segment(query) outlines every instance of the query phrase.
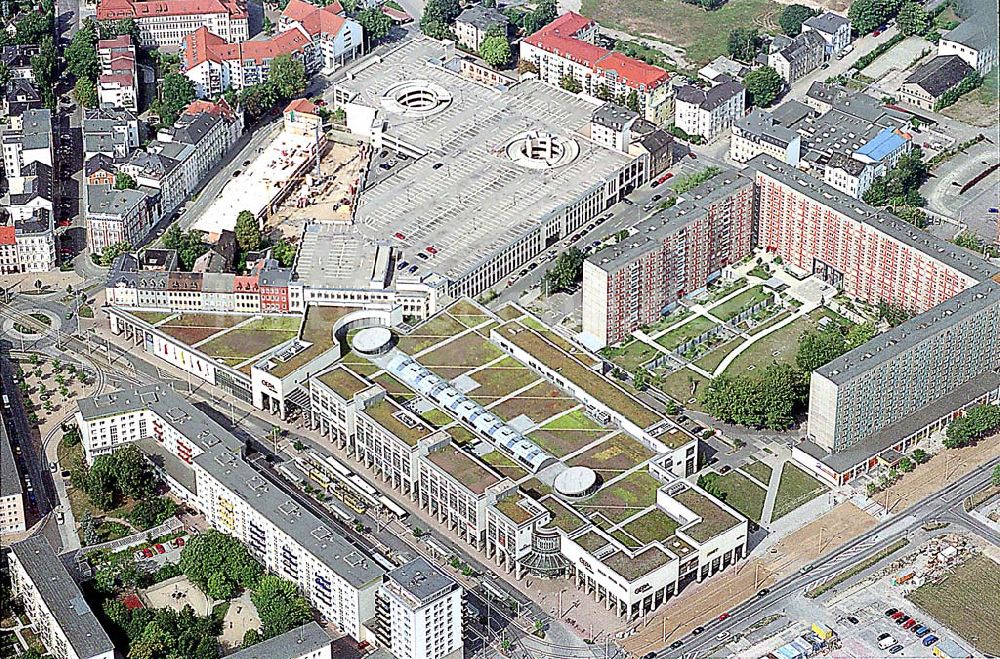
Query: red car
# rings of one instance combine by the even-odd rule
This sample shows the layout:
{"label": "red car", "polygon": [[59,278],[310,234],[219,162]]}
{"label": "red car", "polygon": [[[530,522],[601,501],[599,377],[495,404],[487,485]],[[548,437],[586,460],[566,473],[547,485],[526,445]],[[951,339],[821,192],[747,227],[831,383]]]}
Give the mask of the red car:
{"label": "red car", "polygon": [[905,622],[902,626],[903,629],[910,629],[916,625],[917,621],[911,618],[909,620]]}
{"label": "red car", "polygon": [[876,29],[872,34],[873,37],[877,37],[880,36],[881,32],[881,30]]}
{"label": "red car", "polygon": [[730,613],[729,612],[725,612],[719,616],[717,620],[722,621],[730,617]]}
{"label": "red car", "polygon": [[180,548],[184,546],[185,542],[184,538],[180,537],[173,539],[172,543],[174,547]]}
{"label": "red car", "polygon": [[688,154],[690,158],[695,159],[697,158],[697,154],[692,151]]}
{"label": "red car", "polygon": [[146,558],[149,558],[153,556],[155,552],[151,549],[147,547],[142,550],[143,554]]}
{"label": "red car", "polygon": [[163,554],[167,551],[166,550],[163,545],[159,543],[155,545],[155,549],[158,554]]}
{"label": "red car", "polygon": [[71,220],[68,218],[63,218],[58,221],[58,226],[61,227],[67,227],[71,225]]}

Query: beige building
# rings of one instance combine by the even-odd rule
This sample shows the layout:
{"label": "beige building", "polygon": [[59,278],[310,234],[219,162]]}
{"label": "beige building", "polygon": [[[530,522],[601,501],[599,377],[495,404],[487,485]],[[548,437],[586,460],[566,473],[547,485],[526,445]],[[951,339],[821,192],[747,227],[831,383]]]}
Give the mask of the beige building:
{"label": "beige building", "polygon": [[0,413],[0,537],[24,532],[26,528],[24,494],[11,445],[7,433],[2,411]]}
{"label": "beige building", "polygon": [[509,21],[506,15],[494,8],[488,8],[481,5],[472,5],[459,15],[453,27],[458,43],[473,51],[478,52],[483,42],[492,30],[497,31],[506,36],[508,31]]}

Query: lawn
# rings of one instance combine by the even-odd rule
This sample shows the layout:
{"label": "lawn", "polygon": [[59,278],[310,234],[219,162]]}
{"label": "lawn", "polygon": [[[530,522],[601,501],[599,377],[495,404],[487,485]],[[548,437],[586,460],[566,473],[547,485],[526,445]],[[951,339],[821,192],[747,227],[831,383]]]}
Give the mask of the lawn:
{"label": "lawn", "polygon": [[727,321],[736,316],[744,309],[773,298],[774,293],[760,285],[751,288],[720,304],[710,309],[708,312],[723,321]]}
{"label": "lawn", "polygon": [[955,567],[941,583],[927,583],[917,588],[909,594],[908,598],[936,619],[968,640],[976,637],[975,648],[988,656],[1000,656],[1000,618],[996,613],[1000,608],[1000,566],[986,556],[978,555]]}
{"label": "lawn", "polygon": [[772,468],[765,463],[758,460],[753,461],[741,469],[753,476],[765,484],[769,483],[772,473]]}
{"label": "lawn", "polygon": [[505,401],[489,410],[506,420],[510,420],[522,414],[526,415],[536,423],[541,423],[558,413],[566,411],[576,406],[578,402],[546,382],[542,382],[521,394]]}
{"label": "lawn", "polygon": [[623,527],[630,535],[641,541],[643,545],[656,541],[664,541],[674,533],[680,524],[660,509],[656,508],[629,523]]}
{"label": "lawn", "polygon": [[625,434],[619,433],[609,438],[600,444],[573,458],[567,463],[571,466],[586,466],[593,469],[607,481],[611,478],[653,457],[655,454],[641,443]]}
{"label": "lawn", "polygon": [[669,351],[671,351],[690,340],[698,337],[716,326],[715,322],[703,316],[699,316],[686,323],[664,334],[655,341]]}
{"label": "lawn", "polygon": [[298,333],[296,324],[294,329],[288,329],[286,325],[274,322],[275,319],[264,318],[247,324],[210,341],[199,348],[204,353],[213,357],[220,357],[248,359],[274,348],[296,337]]}
{"label": "lawn", "polygon": [[463,324],[446,314],[441,314],[414,329],[412,333],[399,337],[397,347],[406,354],[413,355],[434,345],[449,337],[454,336],[467,329]]}
{"label": "lawn", "polygon": [[476,306],[467,300],[463,299],[456,302],[447,309],[448,314],[467,327],[475,327],[490,319],[490,317]]}
{"label": "lawn", "polygon": [[762,369],[774,362],[791,364],[795,364],[795,357],[800,339],[807,330],[816,326],[816,322],[807,317],[801,317],[787,325],[762,337],[744,350],[727,367],[726,372],[732,374],[740,374],[751,370]]}
{"label": "lawn", "polygon": [[688,58],[702,66],[721,54],[725,54],[729,32],[738,27],[757,27],[764,31],[777,32],[776,19],[781,6],[769,0],[732,0],[716,11],[707,12],[694,5],[675,0],[584,0],[581,13],[606,25],[640,35],[649,35],[685,48]]}
{"label": "lawn", "polygon": [[718,489],[724,502],[755,522],[760,522],[762,512],[766,495],[766,490],[757,485],[747,477],[735,471],[732,471],[724,475],[707,475],[705,479],[710,479]]}
{"label": "lawn", "polygon": [[384,388],[389,396],[401,403],[414,398],[416,394],[403,383],[387,372],[384,372],[373,378],[374,382]]}
{"label": "lawn", "polygon": [[[451,367],[460,368],[464,371],[480,366],[499,357],[503,354],[499,349],[474,332],[462,336],[438,347],[432,351],[421,355],[419,359],[420,363],[430,368],[437,367]],[[456,373],[450,377],[456,377]]]}
{"label": "lawn", "polygon": [[592,419],[581,409],[574,409],[550,421],[542,427],[547,430],[603,430],[604,427]]}
{"label": "lawn", "polygon": [[770,521],[774,522],[804,504],[823,493],[827,489],[821,483],[790,462],[786,462],[783,467],[776,496],[774,507]]}
{"label": "lawn", "polygon": [[170,312],[134,311],[130,311],[129,314],[152,325],[164,320],[174,314]]}
{"label": "lawn", "polygon": [[176,339],[189,346],[193,346],[223,331],[223,329],[214,327],[163,326],[161,325],[158,329],[164,333]]}
{"label": "lawn", "polygon": [[664,354],[643,341],[633,340],[619,347],[601,349],[600,354],[618,366],[630,372],[634,371],[646,363]]}
{"label": "lawn", "polygon": [[583,503],[577,504],[577,508],[586,515],[596,512],[600,512],[610,520],[620,522],[654,504],[656,500],[656,492],[660,485],[658,480],[645,471],[636,471],[610,485],[603,488]]}
{"label": "lawn", "polygon": [[497,399],[508,395],[539,380],[539,376],[533,371],[511,358],[506,358],[489,367],[470,374],[468,376],[480,385],[467,394],[481,404],[488,404]]}
{"label": "lawn", "polygon": [[[684,368],[663,377],[661,382],[657,385],[660,390],[686,407],[691,409],[700,410],[701,406],[698,400],[710,381],[694,371]],[[692,394],[692,382],[695,386]]]}
{"label": "lawn", "polygon": [[720,345],[704,356],[693,363],[709,373],[714,373],[715,370],[727,356],[746,341],[741,337],[737,337]]}
{"label": "lawn", "polygon": [[[223,314],[185,313],[162,325],[166,327],[201,327],[230,328],[250,318],[251,316],[240,314]],[[297,316],[284,318],[262,318],[258,322],[268,321],[266,325],[262,324],[258,329],[284,329],[297,330],[302,318]]]}
{"label": "lawn", "polygon": [[609,431],[603,430],[553,430],[539,429],[529,434],[528,438],[544,450],[555,456],[560,458],[576,451],[594,442]]}
{"label": "lawn", "polygon": [[641,328],[647,335],[651,335],[658,331],[665,329],[685,319],[694,313],[686,307],[680,307],[650,324]]}

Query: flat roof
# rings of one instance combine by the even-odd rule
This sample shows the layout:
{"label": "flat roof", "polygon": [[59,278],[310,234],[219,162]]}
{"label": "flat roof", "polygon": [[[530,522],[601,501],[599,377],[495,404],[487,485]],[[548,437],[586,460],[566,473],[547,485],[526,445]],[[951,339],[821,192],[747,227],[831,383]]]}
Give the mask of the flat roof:
{"label": "flat roof", "polygon": [[450,443],[441,449],[432,451],[427,454],[426,459],[443,470],[459,483],[477,495],[482,495],[491,486],[501,481],[501,477],[490,471],[486,466],[455,446]]}
{"label": "flat roof", "polygon": [[298,280],[315,288],[359,289],[364,290],[370,289],[375,281],[386,282],[389,274],[389,256],[391,249],[389,241],[370,238],[362,234],[355,225],[341,222],[310,222],[304,228],[301,242],[298,248],[295,269]]}
{"label": "flat roof", "polygon": [[[875,337],[868,342],[816,369],[816,373],[836,384],[845,384],[891,360],[903,352],[922,343],[928,339],[950,330],[959,322],[1000,306],[1000,283],[989,279],[966,289],[949,299],[893,328]],[[994,346],[1000,341],[995,334]]]}
{"label": "flat roof", "polygon": [[[383,399],[369,405],[363,410],[364,414],[391,434],[403,441],[410,446],[415,446],[420,439],[432,434],[433,430],[415,415],[405,410],[387,395]],[[396,415],[403,415],[410,423],[404,423]]]}
{"label": "flat roof", "polygon": [[870,225],[879,231],[907,246],[924,253],[972,280],[981,281],[995,274],[998,269],[980,257],[969,253],[950,243],[918,229],[906,222],[850,196],[817,179],[775,159],[766,154],[759,154],[748,162],[748,167],[795,190],[857,222]]}
{"label": "flat roof", "polygon": [[838,452],[830,452],[807,439],[796,446],[838,473],[844,473],[920,431],[935,422],[964,407],[969,403],[1000,387],[1000,374],[987,372],[962,385],[946,395],[895,422],[881,431],[870,436],[863,441]]}
{"label": "flat roof", "polygon": [[35,535],[11,545],[11,549],[49,610],[56,624],[62,631],[73,653],[81,657],[90,657],[114,651],[114,646],[88,605],[75,581],[43,535]]}
{"label": "flat roof", "polygon": [[308,510],[291,501],[275,484],[268,481],[243,458],[244,443],[170,388],[155,384],[77,400],[80,413],[87,420],[126,413],[148,410],[158,415],[203,451],[192,460],[264,517],[279,530],[297,542],[307,552],[354,587],[361,588],[381,579],[385,571],[367,555],[363,555],[345,538]]}
{"label": "flat roof", "polygon": [[670,562],[673,558],[657,546],[651,546],[634,554],[623,551],[619,551],[601,560],[604,565],[629,581],[633,581]]}
{"label": "flat roof", "polygon": [[361,378],[353,371],[347,368],[342,363],[335,366],[315,378],[331,389],[345,400],[350,401],[358,393],[372,386],[372,385]]}
{"label": "flat roof", "polygon": [[670,496],[700,517],[701,521],[691,526],[683,527],[682,531],[698,542],[704,543],[739,525],[740,520],[717,504],[711,497],[702,494],[691,487]]}
{"label": "flat roof", "polygon": [[[400,162],[392,172],[361,193],[355,217],[363,232],[371,238],[392,238],[396,233],[405,237],[395,239],[405,259],[432,246],[436,251],[428,261],[416,262],[423,270],[433,271],[456,282],[481,263],[543,224],[549,216],[612,179],[634,158],[591,142],[581,131],[587,130],[596,104],[534,80],[522,81],[505,89],[486,86],[441,65],[449,54],[442,43],[419,35],[376,57],[365,57],[344,69],[334,88],[353,96],[352,103],[378,109],[379,122],[385,121],[384,138],[403,143],[425,156]],[[543,131],[577,143],[580,153],[568,164],[542,170],[526,168],[506,158],[504,148],[511,139],[528,131]],[[443,110],[416,118],[404,114],[384,96],[405,81],[433,87],[451,96]]]}
{"label": "flat roof", "polygon": [[311,304],[307,307],[301,327],[299,345],[310,344],[284,360],[279,360],[279,355],[283,354],[287,349],[269,355],[267,359],[267,372],[280,378],[286,377],[335,346],[336,340],[333,334],[335,322],[344,316],[359,309],[359,307],[347,306],[319,306]]}
{"label": "flat roof", "polygon": [[731,195],[741,188],[754,185],[752,180],[733,170],[724,170],[704,183],[678,196],[684,200],[671,207],[655,212],[634,226],[635,232],[614,246],[591,255],[587,260],[602,270],[612,273],[633,262],[642,254],[662,247],[662,242],[665,238],[700,218],[712,204]]}
{"label": "flat roof", "polygon": [[407,594],[420,605],[424,605],[453,590],[459,586],[457,581],[444,573],[425,558],[420,556],[399,567],[392,570],[387,574],[388,581]]}
{"label": "flat roof", "polygon": [[333,641],[325,630],[317,623],[313,621],[282,634],[262,641],[246,649],[227,655],[227,659],[296,659],[330,646]]}

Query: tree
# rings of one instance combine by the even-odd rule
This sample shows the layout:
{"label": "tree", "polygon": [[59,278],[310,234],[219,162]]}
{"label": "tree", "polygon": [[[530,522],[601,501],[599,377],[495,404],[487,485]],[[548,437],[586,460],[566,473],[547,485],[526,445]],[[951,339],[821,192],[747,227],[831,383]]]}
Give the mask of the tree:
{"label": "tree", "polygon": [[525,33],[529,34],[537,31],[554,20],[558,14],[557,8],[555,0],[540,0],[534,9],[523,16],[523,26]]}
{"label": "tree", "polygon": [[609,89],[605,83],[601,83],[598,87],[595,94],[597,98],[603,101],[611,101],[613,97]]}
{"label": "tree", "polygon": [[54,85],[57,68],[57,63],[55,45],[51,36],[45,35],[39,43],[39,52],[31,57],[30,61],[32,73],[42,96],[43,104],[50,109],[54,109],[55,103]]}
{"label": "tree", "polygon": [[[181,552],[180,568],[189,579],[207,593],[214,588],[218,592],[226,588],[228,583],[230,588],[255,588],[262,573],[261,567],[249,554],[245,546],[231,536],[213,530],[209,530],[190,539]],[[212,585],[208,580],[214,575],[220,575]]]}
{"label": "tree", "polygon": [[100,256],[101,266],[109,267],[117,256],[130,252],[132,248],[131,244],[123,241],[109,246],[104,249]]}
{"label": "tree", "polygon": [[778,23],[784,33],[790,37],[794,37],[800,34],[802,25],[805,21],[819,14],[818,10],[799,4],[793,4],[785,7],[782,11],[778,19]]}
{"label": "tree", "polygon": [[559,86],[569,92],[576,94],[580,93],[583,89],[581,85],[573,75],[565,74],[559,80]]}
{"label": "tree", "polygon": [[760,375],[741,374],[736,376],[722,375],[711,381],[703,397],[706,410],[716,418],[727,422],[754,427],[784,430],[793,424],[795,411],[804,403],[807,393],[807,385],[802,373],[789,365],[773,363]]}
{"label": "tree", "polygon": [[895,327],[905,322],[914,316],[916,312],[901,306],[892,304],[883,300],[877,305],[880,320],[884,320],[890,327]]}
{"label": "tree", "polygon": [[643,368],[638,368],[633,375],[633,385],[636,389],[641,391],[646,389],[648,385],[648,376],[649,374],[647,370]]}
{"label": "tree", "polygon": [[276,95],[282,99],[290,99],[302,94],[305,90],[308,82],[303,62],[287,54],[276,56],[272,61],[268,75],[268,81],[273,85]]}
{"label": "tree", "polygon": [[83,542],[84,546],[91,546],[100,543],[100,537],[97,532],[97,525],[91,512],[87,509],[84,513],[80,521],[81,538]]}
{"label": "tree", "polygon": [[928,226],[929,222],[927,214],[922,209],[912,206],[896,206],[891,209],[892,214],[920,229],[924,229]]}
{"label": "tree", "polygon": [[240,648],[243,649],[248,648],[260,642],[263,640],[259,631],[253,627],[245,631]]}
{"label": "tree", "polygon": [[51,34],[51,16],[37,11],[24,12],[17,22],[15,32],[13,39],[16,44],[29,45],[42,43],[43,39]]}
{"label": "tree", "polygon": [[480,46],[479,53],[483,60],[491,66],[495,68],[505,68],[510,61],[512,55],[510,45],[506,36],[496,35],[490,35],[485,38]]}
{"label": "tree", "polygon": [[918,3],[910,1],[905,1],[899,11],[897,18],[897,24],[900,32],[905,36],[923,35],[928,31],[931,25],[931,19],[927,12]]}
{"label": "tree", "polygon": [[899,462],[897,466],[899,470],[904,473],[908,473],[913,471],[916,467],[916,465],[911,459],[907,457],[902,457]]}
{"label": "tree", "polygon": [[1000,465],[996,465],[992,473],[991,480],[992,484],[997,487],[1000,487]]}
{"label": "tree", "polygon": [[543,277],[543,283],[546,293],[569,289],[582,279],[582,271],[585,254],[576,247],[571,247],[559,255],[552,266]]}
{"label": "tree", "polygon": [[369,7],[354,15],[354,18],[361,24],[368,47],[388,36],[392,28],[392,19],[383,12],[378,7]]}
{"label": "tree", "polygon": [[175,514],[177,510],[177,504],[172,500],[163,496],[145,499],[137,503],[129,513],[128,520],[136,527],[141,530],[146,530],[163,523]]}
{"label": "tree", "polygon": [[458,0],[428,0],[424,8],[420,21],[420,30],[429,37],[441,40],[453,37],[450,27],[454,22],[461,10]]}
{"label": "tree", "polygon": [[296,246],[284,239],[280,239],[272,248],[272,256],[279,262],[282,267],[291,267],[294,263],[297,250]]}
{"label": "tree", "polygon": [[183,110],[195,97],[195,90],[192,81],[185,75],[178,73],[168,73],[163,79],[160,100],[157,107],[161,125],[171,126],[180,115]]}
{"label": "tree", "polygon": [[805,372],[811,372],[845,353],[845,340],[838,327],[831,325],[820,329],[810,329],[802,337],[799,342],[796,357],[796,365]]}
{"label": "tree", "polygon": [[73,90],[73,96],[81,106],[88,108],[93,108],[97,107],[99,100],[97,88],[93,80],[85,77],[81,77],[76,80]]}
{"label": "tree", "polygon": [[855,32],[862,35],[870,33],[893,17],[899,10],[902,0],[858,0],[851,5],[848,13],[848,17]]}
{"label": "tree", "polygon": [[173,224],[167,229],[162,238],[162,243],[165,248],[177,250],[181,268],[190,271],[198,258],[208,251],[209,247],[203,241],[204,233],[193,229],[183,233],[178,224]]}
{"label": "tree", "polygon": [[245,210],[239,213],[236,220],[235,231],[237,243],[241,250],[244,252],[260,249],[263,242],[259,222],[252,212]]}
{"label": "tree", "polygon": [[278,101],[272,84],[265,82],[249,86],[240,91],[238,94],[234,94],[234,100],[243,106],[246,115],[250,118],[256,118],[262,116]]}
{"label": "tree", "polygon": [[948,426],[946,432],[946,437],[943,443],[948,448],[958,448],[972,444],[984,437],[1000,430],[1000,406],[989,404],[982,404],[967,410],[965,414],[951,422]]}
{"label": "tree", "polygon": [[98,31],[101,39],[111,39],[115,37],[127,35],[131,38],[133,44],[139,44],[139,27],[133,19],[122,19],[124,20],[101,21],[98,25]]}
{"label": "tree", "polygon": [[763,45],[763,40],[760,36],[757,28],[737,28],[730,31],[727,44],[727,53],[734,59],[751,64]]}
{"label": "tree", "polygon": [[266,575],[261,578],[257,587],[251,594],[251,600],[255,606],[261,620],[263,637],[268,638],[276,636],[307,622],[311,619],[311,611],[307,603],[298,593],[296,586],[292,582],[273,575]]}
{"label": "tree", "polygon": [[625,103],[626,108],[634,112],[639,112],[641,107],[639,102],[638,93],[634,90],[630,90],[626,98]]}
{"label": "tree", "polygon": [[126,172],[122,171],[118,171],[116,175],[114,188],[119,190],[132,189],[136,189],[138,186],[134,178]]}
{"label": "tree", "polygon": [[[0,89],[5,89],[10,79],[10,72],[8,67],[5,62],[0,61]],[[0,33],[4,33],[1,29]]]}
{"label": "tree", "polygon": [[94,81],[100,71],[100,64],[96,48],[97,38],[96,29],[91,22],[85,21],[82,27],[74,34],[70,45],[66,48],[64,53],[67,69],[78,78],[87,78]]}
{"label": "tree", "polygon": [[767,66],[762,66],[745,75],[744,82],[751,105],[765,107],[771,104],[784,88],[784,81],[774,68]]}

